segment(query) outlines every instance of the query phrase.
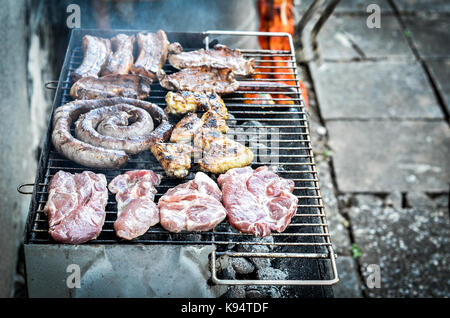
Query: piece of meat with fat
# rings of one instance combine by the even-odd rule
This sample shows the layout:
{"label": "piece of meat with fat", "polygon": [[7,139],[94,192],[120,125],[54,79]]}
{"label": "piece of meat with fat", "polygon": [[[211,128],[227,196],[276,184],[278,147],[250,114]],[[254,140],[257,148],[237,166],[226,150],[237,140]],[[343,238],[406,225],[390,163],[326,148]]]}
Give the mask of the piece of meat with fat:
{"label": "piece of meat with fat", "polygon": [[71,77],[74,82],[81,78],[88,77],[98,77],[98,75],[107,63],[108,58],[111,53],[111,44],[109,39],[106,39],[89,35],[85,35],[82,39],[83,60],[80,66],[71,73]]}
{"label": "piece of meat with fat", "polygon": [[219,69],[206,66],[199,67],[186,68],[172,74],[168,75],[162,70],[157,73],[160,85],[168,90],[175,91],[180,91],[203,92],[213,91],[219,94],[223,94],[232,93],[239,88],[240,84],[234,77],[234,72],[230,69]]}
{"label": "piece of meat with fat", "polygon": [[131,68],[131,73],[147,77],[153,80],[156,78],[157,74],[162,68],[166,62],[169,43],[167,36],[163,30],[159,30],[155,33],[137,33],[138,52],[138,56],[134,64]]}
{"label": "piece of meat with fat", "polygon": [[144,99],[150,95],[152,81],[146,77],[132,74],[111,74],[99,78],[90,76],[91,77],[85,77],[80,79],[73,84],[70,91],[70,96],[74,99],[97,99],[117,97],[122,97],[138,99]]}
{"label": "piece of meat with fat", "polygon": [[159,222],[159,212],[157,206],[154,202],[154,198],[157,191],[155,186],[159,185],[162,177],[150,170],[136,170],[132,171],[128,171],[123,174],[117,176],[109,183],[108,187],[111,192],[116,194],[118,216],[114,223],[114,227],[117,236],[127,240],[131,240],[144,234],[152,226]]}
{"label": "piece of meat with fat", "polygon": [[133,56],[135,37],[134,35],[128,36],[125,34],[118,34],[110,40],[113,52],[109,56],[107,60],[106,64],[101,73],[102,76],[113,74],[128,74],[133,64],[134,57]]}
{"label": "piece of meat with fat", "polygon": [[223,45],[217,44],[211,49],[201,49],[187,52],[183,52],[183,47],[178,43],[176,42],[171,44],[170,43],[168,59],[171,65],[178,69],[182,69],[192,67],[209,66],[215,68],[231,68],[236,75],[247,76],[253,74],[255,71],[255,59],[245,59],[239,49],[231,49]]}
{"label": "piece of meat with fat", "polygon": [[245,233],[251,233],[259,237],[263,237],[271,234],[271,231],[283,232],[290,223],[293,216],[297,210],[298,198],[292,193],[294,188],[294,181],[282,178],[269,170],[265,165],[254,170],[250,167],[232,169],[219,176],[218,181],[223,193],[223,203],[227,211],[227,218],[230,224],[238,230]]}
{"label": "piece of meat with fat", "polygon": [[194,179],[185,183],[168,190],[158,201],[158,205],[160,213],[160,224],[167,230],[171,232],[190,231],[209,231],[226,218],[226,211],[221,202],[222,194],[219,188],[215,182],[205,174],[201,172],[197,172]]}
{"label": "piece of meat with fat", "polygon": [[49,233],[54,240],[62,243],[75,244],[80,244],[96,238],[101,232],[106,216],[105,208],[108,200],[107,182],[104,174],[96,174],[89,171],[73,174],[59,170],[52,178],[49,184],[49,193],[47,202],[44,209],[49,221]]}

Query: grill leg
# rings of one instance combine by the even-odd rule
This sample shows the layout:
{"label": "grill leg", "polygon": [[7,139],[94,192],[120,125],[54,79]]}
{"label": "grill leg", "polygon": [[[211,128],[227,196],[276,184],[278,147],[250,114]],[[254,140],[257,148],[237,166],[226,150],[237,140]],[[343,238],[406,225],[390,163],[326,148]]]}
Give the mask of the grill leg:
{"label": "grill leg", "polygon": [[[326,6],[319,19],[314,26],[311,32],[311,44],[313,51],[314,59],[318,58],[318,50],[317,37],[321,29],[333,12],[336,6],[339,4],[340,0],[331,0],[329,4]],[[295,28],[295,32],[296,36],[301,42],[304,30],[307,24],[310,22],[314,15],[324,3],[326,0],[318,0],[313,2],[305,13],[300,21]]]}

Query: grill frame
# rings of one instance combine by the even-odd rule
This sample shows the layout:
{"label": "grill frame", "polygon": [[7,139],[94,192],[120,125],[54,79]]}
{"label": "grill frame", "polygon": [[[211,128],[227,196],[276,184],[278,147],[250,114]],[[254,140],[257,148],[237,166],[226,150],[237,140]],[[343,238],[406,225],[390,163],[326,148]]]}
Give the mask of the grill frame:
{"label": "grill frame", "polygon": [[[280,36],[289,38],[290,50],[274,53],[284,56],[291,56],[286,74],[294,74],[296,86],[288,86],[292,89],[287,92],[273,91],[273,93],[291,96],[296,106],[279,104],[275,105],[276,110],[270,113],[281,116],[274,118],[260,118],[251,116],[267,114],[252,108],[262,108],[244,103],[245,99],[241,95],[252,91],[240,91],[223,98],[231,114],[246,115],[236,120],[242,122],[250,120],[265,121],[270,123],[259,127],[300,130],[292,132],[284,132],[278,141],[282,143],[297,143],[297,147],[276,147],[280,150],[296,150],[301,153],[294,155],[285,155],[287,159],[297,158],[304,162],[282,162],[283,166],[298,168],[293,170],[279,171],[279,174],[295,175],[296,188],[294,193],[299,197],[298,210],[289,229],[297,228],[294,232],[276,233],[272,235],[278,242],[271,243],[253,241],[252,236],[223,230],[222,225],[230,227],[225,221],[212,231],[201,233],[181,233],[191,238],[180,240],[171,240],[178,235],[169,233],[160,227],[156,230],[152,228],[151,238],[132,241],[121,241],[117,238],[112,240],[102,239],[94,240],[84,244],[170,244],[193,245],[213,245],[216,250],[212,252],[210,261],[212,282],[221,285],[332,285],[339,281],[335,260],[336,255],[331,244],[309,133],[308,114],[301,97],[292,36],[286,33],[223,31],[208,31],[201,33],[183,33],[167,32],[170,41],[188,38],[193,50],[208,46],[212,37],[229,36]],[[88,34],[111,37],[118,33],[133,34],[139,32],[149,32],[149,30],[117,30],[77,29],[72,32],[57,87],[54,101],[37,173],[24,235],[24,241],[26,245],[40,244],[59,244],[53,241],[35,239],[46,230],[38,227],[46,222],[46,218],[42,210],[46,201],[46,188],[52,174],[60,168],[73,173],[88,170],[104,173],[109,171],[113,177],[121,172],[117,170],[104,170],[84,168],[73,163],[56,153],[50,140],[52,119],[55,108],[70,101],[68,94],[70,87],[69,72],[74,69],[74,53],[81,52],[80,44],[83,35]],[[274,280],[242,279],[231,280],[222,278],[216,270],[217,260],[219,256],[279,259],[280,258],[299,259],[312,268],[317,268],[319,273],[317,279],[296,279]],[[299,248],[301,252],[280,252],[258,253],[233,252],[221,249],[230,245],[258,245],[279,248]],[[160,85],[152,85],[159,89],[152,88],[149,100],[163,107],[163,100],[159,101],[165,94],[165,90],[160,91]],[[253,57],[270,55],[275,51],[259,50],[242,50],[245,56]],[[108,218],[101,233],[111,232],[113,219]],[[280,117],[283,115],[299,115],[301,125],[296,124],[292,125],[293,119]],[[167,190],[167,185],[158,188],[158,197]],[[139,159],[132,164],[150,164]],[[121,171],[135,169],[127,164]],[[311,232],[302,232],[302,228],[312,228]],[[186,182],[173,180],[173,185]],[[109,206],[114,205],[110,193]],[[281,139],[285,136],[295,137],[292,139]],[[297,224],[294,219],[305,220]],[[280,122],[276,125],[271,125],[272,121]],[[242,125],[229,125],[238,128]],[[195,171],[191,170],[190,179]],[[270,73],[271,66],[266,66]],[[301,248],[307,249],[306,254]],[[148,151],[147,157],[152,157]],[[298,182],[304,186],[298,187]],[[303,214],[302,209],[308,211]],[[108,223],[110,228],[105,229]],[[189,48],[183,43],[183,47]]]}

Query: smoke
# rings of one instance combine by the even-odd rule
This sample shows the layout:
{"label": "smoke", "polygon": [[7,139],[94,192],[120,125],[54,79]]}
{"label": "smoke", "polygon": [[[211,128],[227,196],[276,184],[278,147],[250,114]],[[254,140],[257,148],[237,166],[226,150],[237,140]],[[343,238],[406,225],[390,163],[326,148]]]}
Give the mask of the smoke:
{"label": "smoke", "polygon": [[[79,3],[82,8],[82,28],[102,28],[123,29],[134,29],[154,31],[161,29],[168,32],[201,32],[209,30],[232,30],[257,31],[259,23],[256,7],[256,0],[148,0],[144,1],[118,0],[103,0],[83,1],[71,1],[71,3]],[[219,39],[221,43],[244,48],[257,48],[256,37],[232,38],[223,37]]]}

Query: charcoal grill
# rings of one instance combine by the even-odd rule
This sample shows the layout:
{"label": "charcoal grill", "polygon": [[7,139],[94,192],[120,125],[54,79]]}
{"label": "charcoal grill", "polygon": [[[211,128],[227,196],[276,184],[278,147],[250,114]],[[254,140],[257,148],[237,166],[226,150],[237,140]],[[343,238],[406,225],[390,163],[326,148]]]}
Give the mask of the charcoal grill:
{"label": "charcoal grill", "polygon": [[[235,37],[277,36],[289,38],[290,50],[282,51],[254,49],[241,50],[245,56],[255,58],[256,62],[273,63],[272,57],[281,56],[286,58],[282,73],[295,75],[295,84],[282,89],[271,79],[242,79],[242,87],[248,87],[223,97],[229,111],[235,118],[229,122],[229,127],[235,130],[238,137],[243,127],[248,128],[248,123],[257,123],[256,129],[267,128],[269,132],[263,141],[267,142],[266,155],[258,156],[259,146],[255,147],[248,139],[247,144],[255,153],[254,168],[263,165],[274,166],[278,175],[295,181],[294,193],[299,199],[298,210],[284,233],[272,233],[273,241],[255,239],[252,235],[236,232],[225,220],[210,232],[195,232],[169,233],[159,225],[154,226],[144,235],[132,241],[124,241],[115,236],[113,225],[116,218],[116,203],[114,197],[110,194],[106,211],[106,220],[100,235],[96,239],[77,247],[59,244],[51,239],[48,233],[47,218],[43,211],[48,195],[48,185],[51,178],[58,170],[77,173],[87,170],[105,174],[108,182],[115,176],[126,171],[137,169],[151,169],[158,173],[164,173],[159,164],[149,151],[133,156],[121,169],[88,169],[69,160],[57,153],[50,140],[51,130],[51,117],[39,164],[39,168],[33,188],[32,197],[25,232],[25,260],[28,277],[31,268],[36,273],[35,256],[45,255],[47,247],[56,247],[68,254],[73,249],[80,250],[99,247],[109,248],[120,247],[126,253],[127,248],[169,245],[174,246],[210,246],[210,281],[216,285],[316,285],[323,292],[324,286],[338,282],[334,251],[331,244],[309,133],[307,110],[301,97],[292,39],[290,34],[228,31],[209,31],[202,33],[167,33],[169,40],[180,42],[187,51],[209,46],[225,36],[229,39]],[[288,262],[293,270],[285,280],[261,280],[254,277],[238,277],[230,280],[215,266],[225,257],[269,258],[273,263]],[[82,61],[81,39],[86,34],[110,38],[118,33],[133,34],[142,31],[136,30],[120,30],[74,29],[72,33],[56,90],[53,107],[54,109],[72,100],[69,94],[71,83],[69,75]],[[275,104],[271,104],[259,97],[245,98],[244,93],[259,93],[262,86],[266,93],[277,94],[292,101],[293,105],[287,105],[278,98],[274,99]],[[148,100],[164,108],[166,90],[155,82]],[[156,201],[170,188],[187,180],[181,180],[164,177],[157,189]],[[278,66],[267,65],[258,67],[258,75],[271,75]],[[255,252],[247,248],[253,246],[268,246],[263,252]],[[258,131],[248,129],[244,133],[250,139]],[[163,69],[169,74],[175,71],[168,63]],[[196,171],[195,165],[186,179],[192,179]],[[39,268],[40,275],[45,275],[45,269]],[[247,104],[249,99],[260,104]],[[28,285],[31,279],[27,277]],[[276,156],[277,162],[272,161]]]}

